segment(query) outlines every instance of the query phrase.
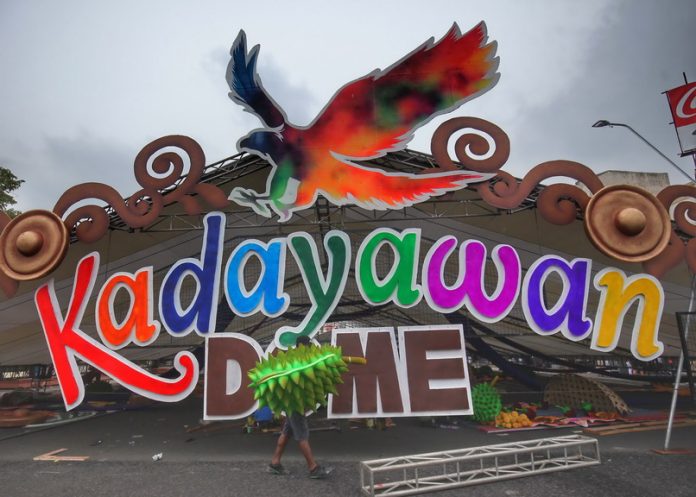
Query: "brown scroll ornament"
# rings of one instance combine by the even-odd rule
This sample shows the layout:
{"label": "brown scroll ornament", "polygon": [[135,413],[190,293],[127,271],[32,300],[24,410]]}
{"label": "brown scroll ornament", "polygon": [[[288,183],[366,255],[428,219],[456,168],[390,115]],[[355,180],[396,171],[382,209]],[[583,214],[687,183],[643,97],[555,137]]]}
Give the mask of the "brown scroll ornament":
{"label": "brown scroll ornament", "polygon": [[[465,167],[477,172],[498,173],[493,180],[481,183],[477,187],[478,192],[488,204],[501,209],[512,209],[521,205],[541,181],[556,176],[563,176],[573,178],[584,183],[593,194],[604,186],[592,170],[580,163],[561,160],[546,162],[534,167],[520,183],[510,174],[500,170],[509,158],[510,148],[509,138],[502,129],[491,122],[469,116],[447,120],[434,133],[431,145],[432,154],[441,170],[450,170],[458,168],[448,155],[447,144],[456,132],[469,131],[457,139],[454,149],[457,160]],[[542,216],[550,222],[557,224],[567,224],[576,219],[578,208],[582,211],[589,201],[589,196],[575,185],[557,184],[546,187],[539,196],[537,203]],[[490,150],[489,141],[480,134],[488,136],[495,146],[494,154],[483,160],[478,160],[471,154],[484,155]]]}
{"label": "brown scroll ornament", "polygon": [[[55,205],[54,210],[60,217],[64,216],[72,206],[83,200],[94,198],[104,201],[112,207],[129,228],[142,228],[154,222],[164,206],[178,201],[182,203],[186,212],[191,215],[199,214],[203,211],[197,199],[190,195],[198,194],[210,205],[215,208],[225,207],[229,201],[222,191],[214,185],[199,184],[205,165],[205,155],[199,144],[187,136],[173,135],[160,138],[146,145],[136,157],[134,164],[134,173],[137,181],[143,188],[124,201],[117,191],[108,185],[97,183],[85,183],[72,187],[63,194]],[[67,225],[74,230],[79,240],[89,243],[97,241],[107,232],[109,225],[109,217],[103,207],[98,205],[85,205],[69,213],[65,219]],[[183,181],[177,184],[182,177],[185,165],[185,158],[188,158],[189,170]]]}
{"label": "brown scroll ornament", "polygon": [[[214,208],[225,208],[230,202],[225,194],[215,185],[200,183],[205,166],[206,159],[202,149],[196,141],[189,137],[178,135],[173,135],[160,138],[146,145],[135,158],[135,175],[139,184],[147,190],[152,189],[161,190],[170,189],[164,198],[164,205],[168,205],[178,202],[182,204],[186,213],[190,215],[202,214],[204,211],[195,195],[202,197],[208,205]],[[190,162],[189,173],[182,177],[185,164],[181,155],[172,151],[159,152],[166,148],[176,148],[182,150],[188,157]],[[158,176],[153,176],[148,169],[148,161],[152,161],[151,168]],[[183,181],[178,184],[176,183],[183,177]]]}
{"label": "brown scroll ornament", "polygon": [[[495,173],[508,161],[510,150],[510,144],[509,139],[505,132],[495,124],[479,118],[469,117],[457,117],[444,122],[434,133],[431,142],[431,152],[441,171],[450,171],[460,169],[449,156],[448,149],[449,140],[457,132],[463,131],[454,144],[454,151],[458,161],[466,168],[481,173]],[[483,136],[471,131],[477,131],[489,137],[495,146],[494,150],[491,156],[485,159],[475,157],[487,154],[491,148],[489,141]],[[434,172],[428,169],[428,173]]]}
{"label": "brown scroll ornament", "polygon": [[685,260],[692,273],[696,273],[696,237],[696,210],[696,187],[692,185],[676,185],[665,187],[656,197],[667,211],[672,213],[677,229],[691,238],[686,244],[674,229],[671,233],[668,246],[664,251],[644,264],[647,271],[656,276],[661,276],[669,270]]}
{"label": "brown scroll ornament", "polygon": [[[506,172],[500,171],[495,181],[484,182],[478,185],[477,189],[483,200],[496,207],[503,209],[512,209],[520,206],[541,181],[554,177],[561,176],[581,181],[593,195],[603,187],[602,182],[590,168],[577,162],[564,160],[556,160],[542,163],[531,169],[519,183],[513,176]],[[567,224],[576,219],[578,208],[581,212],[587,205],[590,198],[583,190],[576,186],[568,184],[554,184],[544,188],[538,197],[537,204],[541,215],[548,221],[555,224]]]}
{"label": "brown scroll ornament", "polygon": [[[4,213],[0,212],[0,288],[9,297],[16,293],[18,281],[38,279],[52,272],[64,258],[69,244],[69,232],[73,230],[79,240],[88,243],[96,242],[105,235],[109,227],[109,215],[104,206],[92,204],[82,206],[70,211],[75,204],[87,199],[99,199],[108,204],[129,228],[143,228],[153,223],[160,214],[163,207],[180,201],[188,215],[195,215],[203,212],[199,198],[214,208],[223,208],[229,204],[227,197],[217,186],[199,183],[205,168],[205,155],[199,144],[187,136],[173,135],[160,138],[148,144],[139,152],[134,162],[134,174],[142,189],[125,201],[113,187],[100,183],[84,183],[71,187],[59,198],[52,212],[43,210],[29,211],[12,220]],[[189,166],[188,173],[184,176],[186,162]]]}
{"label": "brown scroll ornament", "polygon": [[[555,184],[544,187],[540,192],[536,202],[541,216],[549,222],[561,225],[570,223],[577,219],[579,213],[584,213],[585,228],[589,238],[600,251],[618,260],[628,262],[645,262],[645,269],[652,273],[660,272],[668,260],[671,265],[685,253],[692,271],[696,271],[696,241],[685,249],[675,234],[671,234],[671,226],[667,210],[676,197],[686,195],[693,196],[695,188],[688,191],[666,189],[659,200],[644,190],[630,186],[614,186],[606,188],[596,174],[584,164],[565,160],[558,160],[541,163],[530,170],[520,182],[506,171],[499,170],[509,157],[510,143],[504,132],[492,123],[477,118],[454,118],[442,124],[434,134],[431,146],[433,156],[443,171],[457,168],[447,152],[447,143],[454,133],[471,128],[488,135],[495,144],[495,153],[484,161],[475,161],[468,152],[481,155],[489,151],[488,141],[477,134],[463,135],[455,144],[455,155],[464,166],[477,172],[498,172],[497,177],[477,185],[477,190],[483,200],[492,206],[507,210],[519,207],[542,181],[557,176],[574,179],[584,184],[592,195],[588,196],[581,188],[570,184]],[[694,237],[696,226],[688,220],[696,218],[696,203],[689,202],[676,205],[675,217],[680,228]]]}

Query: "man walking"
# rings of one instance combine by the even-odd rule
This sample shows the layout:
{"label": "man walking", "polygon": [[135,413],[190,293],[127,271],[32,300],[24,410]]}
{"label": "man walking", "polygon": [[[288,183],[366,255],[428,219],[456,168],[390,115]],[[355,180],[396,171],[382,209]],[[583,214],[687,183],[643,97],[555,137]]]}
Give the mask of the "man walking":
{"label": "man walking", "polygon": [[[327,477],[330,471],[319,464],[315,461],[309,441],[309,429],[306,416],[302,413],[296,412],[292,412],[285,420],[270,464],[268,468],[269,472],[276,474],[288,474],[288,471],[281,465],[281,459],[291,435],[297,441],[301,452],[305,459],[309,470],[309,477],[315,479],[321,479]],[[296,340],[296,347],[305,346],[312,346],[309,337],[305,336],[299,336]]]}

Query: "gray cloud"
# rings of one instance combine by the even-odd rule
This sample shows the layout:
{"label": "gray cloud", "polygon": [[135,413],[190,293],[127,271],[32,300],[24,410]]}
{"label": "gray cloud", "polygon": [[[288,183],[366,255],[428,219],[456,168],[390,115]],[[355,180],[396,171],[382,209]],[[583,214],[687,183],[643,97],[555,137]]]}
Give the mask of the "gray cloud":
{"label": "gray cloud", "polygon": [[291,81],[279,65],[277,65],[273,57],[260,53],[259,72],[262,79],[264,86],[277,103],[284,109],[289,120],[295,124],[300,125],[308,124],[320,110],[317,99],[302,81]]}
{"label": "gray cloud", "polygon": [[51,209],[63,191],[78,183],[89,182],[98,182],[107,184],[117,189],[123,196],[127,196],[139,188],[133,176],[133,159],[137,153],[111,140],[105,140],[84,131],[74,137],[46,137],[43,142],[36,146],[37,151],[31,161],[17,163],[11,162],[8,167],[16,166],[16,174],[26,181],[25,186],[17,193],[17,200],[22,210],[37,208]]}
{"label": "gray cloud", "polygon": [[[264,86],[269,94],[283,109],[291,122],[301,125],[309,123],[315,116],[319,109],[317,99],[312,93],[306,84],[289,80],[289,74],[276,63],[272,54],[266,53],[262,49],[259,55],[257,70]],[[210,52],[209,56],[204,61],[203,66],[209,76],[217,82],[224,81],[227,66],[230,58],[229,49],[220,48]],[[245,116],[240,119],[240,125],[248,126],[249,128],[258,127],[260,123],[257,118],[245,113],[238,112],[239,107],[229,100],[231,110],[235,111],[235,116]]]}
{"label": "gray cloud", "polygon": [[[565,90],[540,105],[530,107],[517,117],[513,130],[513,158],[544,160],[563,158],[581,161],[597,171],[612,169],[669,172],[672,182],[684,182],[684,177],[627,130],[620,128],[592,129],[591,125],[600,119],[629,124],[688,172],[694,171],[690,160],[677,157],[679,151],[666,98],[661,92],[683,84],[682,70],[696,79],[696,58],[693,51],[693,27],[696,22],[696,9],[691,1],[673,1],[667,8],[664,4],[640,1],[618,3],[599,21],[588,51],[575,75],[565,81]],[[534,164],[514,164],[510,166],[519,173]],[[553,75],[554,63],[551,59],[548,72]],[[563,73],[552,76],[563,78]]]}
{"label": "gray cloud", "polygon": [[432,7],[415,0],[385,3],[375,2],[282,4],[261,16],[257,5],[225,2],[205,2],[194,7],[183,2],[139,3],[122,2],[117,6],[65,1],[27,5],[20,3],[4,6],[0,21],[0,44],[13,49],[0,51],[0,109],[0,161],[28,182],[17,192],[22,208],[51,207],[62,191],[76,183],[90,180],[113,184],[126,195],[138,187],[132,180],[132,159],[146,142],[166,134],[186,134],[200,141],[210,162],[235,153],[235,141],[260,123],[228,99],[224,75],[230,45],[240,29],[245,28],[251,44],[262,44],[258,70],[269,92],[297,125],[309,122],[341,85],[376,68],[389,65],[432,36],[441,37],[455,20],[465,30],[486,19],[491,39],[499,41],[501,81],[496,88],[417,132],[411,147],[428,152],[430,136],[439,123],[457,115],[472,115],[491,120],[507,130],[512,142],[512,156],[506,169],[520,176],[538,162],[559,158],[578,160],[597,170],[610,169],[666,170],[670,166],[623,129],[590,129],[592,123],[601,118],[628,122],[688,170],[691,161],[676,158],[677,144],[664,96],[660,92],[681,83],[681,70],[696,79],[692,29],[696,22],[694,1],[609,1],[443,2]]}

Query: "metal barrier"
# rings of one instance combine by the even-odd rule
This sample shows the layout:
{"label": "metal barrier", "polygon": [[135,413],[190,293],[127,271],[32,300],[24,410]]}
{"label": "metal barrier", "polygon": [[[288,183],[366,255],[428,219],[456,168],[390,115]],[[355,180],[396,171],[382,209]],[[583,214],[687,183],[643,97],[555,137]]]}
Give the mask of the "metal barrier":
{"label": "metal barrier", "polygon": [[371,496],[399,496],[419,494],[491,482],[600,464],[599,446],[596,439],[579,435],[571,435],[470,448],[365,461],[360,463],[361,487],[363,494]]}

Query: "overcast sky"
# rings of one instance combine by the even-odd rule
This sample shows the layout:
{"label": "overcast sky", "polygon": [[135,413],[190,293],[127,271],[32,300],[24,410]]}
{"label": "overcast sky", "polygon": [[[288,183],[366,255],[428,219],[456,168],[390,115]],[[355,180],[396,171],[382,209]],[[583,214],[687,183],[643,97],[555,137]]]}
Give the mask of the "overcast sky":
{"label": "overcast sky", "polygon": [[236,140],[261,123],[228,99],[225,72],[230,46],[241,29],[245,29],[250,45],[260,44],[259,71],[266,87],[296,125],[308,123],[340,86],[377,68],[385,68],[430,37],[440,38],[456,21],[464,32],[484,19],[491,39],[498,41],[501,79],[493,90],[419,130],[409,147],[429,153],[429,140],[437,124],[457,115],[479,116],[500,125],[510,136],[513,154],[504,169],[521,177],[533,165],[556,158],[580,161],[598,172],[610,169],[669,172],[673,183],[685,180],[670,165],[623,128],[591,129],[597,119],[629,123],[690,174],[694,162],[678,157],[678,144],[663,91],[683,84],[682,71],[696,81],[696,4],[693,0],[653,1],[440,1],[265,2],[261,1],[137,1],[101,2],[0,0],[0,164],[27,181],[16,193],[20,209],[51,208],[64,190],[75,184],[92,180],[113,185],[125,196],[138,189],[132,177],[132,159],[147,142],[167,134],[186,134],[200,142],[210,163],[236,153]]}

